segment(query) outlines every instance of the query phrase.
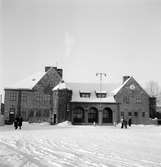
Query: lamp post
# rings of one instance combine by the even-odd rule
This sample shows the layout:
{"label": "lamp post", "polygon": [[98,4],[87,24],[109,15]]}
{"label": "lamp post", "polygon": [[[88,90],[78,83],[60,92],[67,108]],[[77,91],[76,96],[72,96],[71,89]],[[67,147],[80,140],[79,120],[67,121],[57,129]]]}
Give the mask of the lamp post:
{"label": "lamp post", "polygon": [[103,76],[106,77],[106,73],[99,72],[101,73],[96,73],[96,76],[99,76],[100,80],[100,105],[99,112],[100,110],[99,115],[99,124],[102,124],[102,112],[101,114],[102,108],[101,103],[102,93],[101,95],[102,91],[102,80]]}

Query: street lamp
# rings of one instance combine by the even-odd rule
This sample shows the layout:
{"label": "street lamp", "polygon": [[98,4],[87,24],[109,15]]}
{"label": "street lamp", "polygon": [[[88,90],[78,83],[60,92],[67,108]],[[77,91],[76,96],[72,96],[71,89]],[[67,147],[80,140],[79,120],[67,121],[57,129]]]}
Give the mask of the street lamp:
{"label": "street lamp", "polygon": [[106,77],[107,76],[106,73],[99,72],[101,73],[95,73],[97,74],[95,75],[100,77],[100,111],[101,109],[101,100],[102,96],[101,91],[102,93],[102,80],[103,76]]}

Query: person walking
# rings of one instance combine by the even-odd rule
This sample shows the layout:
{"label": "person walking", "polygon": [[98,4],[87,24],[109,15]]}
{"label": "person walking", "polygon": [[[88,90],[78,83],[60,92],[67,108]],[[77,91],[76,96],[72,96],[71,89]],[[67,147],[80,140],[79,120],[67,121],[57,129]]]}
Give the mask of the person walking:
{"label": "person walking", "polygon": [[124,119],[124,125],[127,130],[127,119]]}
{"label": "person walking", "polygon": [[123,127],[127,128],[127,120],[124,116],[122,119],[121,117],[121,128],[125,128]]}
{"label": "person walking", "polygon": [[132,121],[131,117],[130,119],[129,117],[128,123],[129,127],[131,127]]}
{"label": "person walking", "polygon": [[18,127],[18,121],[17,116],[14,120],[14,125],[15,131]]}
{"label": "person walking", "polygon": [[124,126],[124,117],[122,117],[121,120],[121,128],[125,127]]}
{"label": "person walking", "polygon": [[21,116],[19,116],[18,121],[18,125],[19,129],[21,129],[23,120]]}

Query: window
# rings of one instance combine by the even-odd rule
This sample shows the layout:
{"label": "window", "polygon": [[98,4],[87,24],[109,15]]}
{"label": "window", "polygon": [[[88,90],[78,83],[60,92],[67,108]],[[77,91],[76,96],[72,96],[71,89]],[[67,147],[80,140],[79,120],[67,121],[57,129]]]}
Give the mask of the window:
{"label": "window", "polygon": [[73,112],[73,120],[75,123],[79,123],[84,121],[84,112],[83,108],[76,108]]}
{"label": "window", "polygon": [[22,95],[22,102],[27,102],[27,96],[24,92]]}
{"label": "window", "polygon": [[49,117],[50,113],[49,115],[49,110],[47,109],[46,108],[43,112],[43,116],[45,117]]}
{"label": "window", "polygon": [[96,93],[97,98],[105,98],[107,94],[105,93]]}
{"label": "window", "polygon": [[141,97],[139,96],[137,97],[136,98],[136,104],[141,104]]}
{"label": "window", "polygon": [[29,112],[29,117],[34,117],[34,112],[35,111],[31,110]]}
{"label": "window", "polygon": [[43,96],[42,97],[42,102],[41,103],[45,105],[49,105],[50,103],[50,96],[46,95],[45,95]]}
{"label": "window", "polygon": [[40,102],[40,95],[38,93],[34,98],[35,102],[38,103]]}
{"label": "window", "polygon": [[142,117],[145,117],[145,112],[142,112]]}
{"label": "window", "polygon": [[90,108],[89,112],[88,113],[88,122],[91,123],[95,122],[96,124],[98,121],[98,112],[96,108]]}
{"label": "window", "polygon": [[128,112],[128,116],[132,116],[132,113],[130,112]]}
{"label": "window", "polygon": [[21,112],[23,120],[27,120],[27,111],[24,109],[23,108]]}
{"label": "window", "polygon": [[9,100],[12,101],[16,101],[16,97],[17,99],[16,94],[15,92],[10,92],[9,95]]}
{"label": "window", "polygon": [[36,93],[34,98],[34,102],[37,104],[42,104],[44,99],[43,95],[38,93]]}
{"label": "window", "polygon": [[124,112],[121,112],[121,116],[124,117]]}
{"label": "window", "polygon": [[134,116],[137,117],[138,116],[138,112],[134,112]]}
{"label": "window", "polygon": [[113,114],[111,109],[109,108],[105,108],[103,111],[103,123],[112,123]]}
{"label": "window", "polygon": [[70,110],[70,104],[68,102],[66,108],[67,112],[71,111]]}
{"label": "window", "polygon": [[41,110],[38,110],[36,113],[36,117],[41,117]]}
{"label": "window", "polygon": [[90,98],[91,93],[80,93],[80,97],[85,98]]}
{"label": "window", "polygon": [[10,109],[10,114],[15,114],[15,107],[13,105]]}
{"label": "window", "polygon": [[131,90],[131,97],[134,98],[134,94],[135,94],[134,90]]}
{"label": "window", "polygon": [[129,97],[128,96],[124,96],[123,99],[123,103],[128,104],[129,104]]}

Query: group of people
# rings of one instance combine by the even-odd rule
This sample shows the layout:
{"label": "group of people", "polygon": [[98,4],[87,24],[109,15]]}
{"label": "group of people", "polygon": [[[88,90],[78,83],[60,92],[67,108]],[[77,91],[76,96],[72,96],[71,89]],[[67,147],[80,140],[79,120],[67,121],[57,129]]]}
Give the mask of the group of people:
{"label": "group of people", "polygon": [[122,119],[121,117],[121,128],[125,128],[123,127],[127,128],[127,124],[130,128],[131,127],[132,121],[132,119],[130,117],[127,121],[127,119],[123,117]]}
{"label": "group of people", "polygon": [[23,120],[21,116],[17,116],[14,120],[14,124],[15,130],[19,128],[20,129],[21,129]]}

